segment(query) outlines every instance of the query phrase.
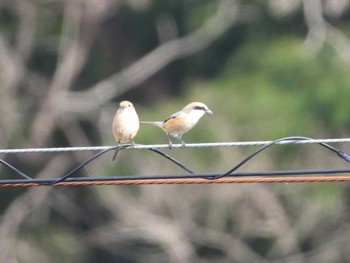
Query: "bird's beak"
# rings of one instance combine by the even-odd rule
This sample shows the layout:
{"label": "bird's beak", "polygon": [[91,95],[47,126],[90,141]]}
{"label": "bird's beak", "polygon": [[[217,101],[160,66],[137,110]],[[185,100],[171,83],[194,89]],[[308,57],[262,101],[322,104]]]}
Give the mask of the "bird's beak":
{"label": "bird's beak", "polygon": [[213,112],[209,109],[208,108],[205,112],[210,115],[213,115]]}

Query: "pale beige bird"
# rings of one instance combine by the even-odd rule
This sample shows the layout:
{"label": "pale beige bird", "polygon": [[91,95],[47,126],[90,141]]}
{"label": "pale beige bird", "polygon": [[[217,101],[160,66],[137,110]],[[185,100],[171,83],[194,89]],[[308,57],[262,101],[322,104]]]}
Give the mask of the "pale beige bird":
{"label": "pale beige bird", "polygon": [[[137,133],[139,129],[139,119],[135,109],[132,103],[128,101],[123,101],[119,103],[119,107],[114,117],[112,128],[113,134],[116,141],[118,145],[122,143],[130,143],[134,146],[134,142],[133,140]],[[117,161],[119,150],[117,149],[114,154],[112,160],[113,162]]]}
{"label": "pale beige bird", "polygon": [[159,121],[151,121],[153,122],[146,121],[140,122],[143,124],[152,124],[161,128],[168,136],[169,144],[169,148],[173,147],[170,138],[170,136],[174,137],[180,140],[183,147],[185,147],[185,143],[182,139],[182,135],[184,134],[193,128],[202,116],[206,113],[212,115],[212,111],[203,103],[199,102],[192,102],[186,106],[181,110],[173,114],[164,121],[163,122]]}

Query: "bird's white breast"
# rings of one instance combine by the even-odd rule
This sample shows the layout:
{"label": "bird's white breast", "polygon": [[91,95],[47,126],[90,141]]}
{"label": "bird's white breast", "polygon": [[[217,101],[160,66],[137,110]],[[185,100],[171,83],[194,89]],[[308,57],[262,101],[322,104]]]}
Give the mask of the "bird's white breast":
{"label": "bird's white breast", "polygon": [[114,121],[114,129],[115,136],[117,140],[123,143],[130,142],[130,138],[132,139],[137,133],[139,129],[139,119],[137,114],[135,110],[133,109],[124,109],[121,113],[117,115]]}

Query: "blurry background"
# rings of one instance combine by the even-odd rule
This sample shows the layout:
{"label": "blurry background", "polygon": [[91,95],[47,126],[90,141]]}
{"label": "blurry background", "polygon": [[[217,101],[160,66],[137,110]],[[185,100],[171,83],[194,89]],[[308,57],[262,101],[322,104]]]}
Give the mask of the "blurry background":
{"label": "blurry background", "polygon": [[[214,112],[214,116],[204,116],[193,130],[182,138],[187,142],[209,142],[269,140],[285,136],[298,135],[320,138],[348,137],[350,130],[350,23],[349,0],[271,0],[267,1],[205,0],[82,0],[78,1],[2,0],[0,7],[0,148],[7,148],[115,145],[110,128],[119,100],[127,99],[133,102],[141,120],[162,120],[191,101],[202,101]],[[294,262],[350,262],[350,193],[348,183],[314,184],[188,185],[152,186],[40,187],[23,189],[1,188],[0,241],[0,262],[87,262]],[[345,167],[345,163],[318,145],[289,146],[271,148],[240,170],[251,171]],[[182,173],[177,167],[148,151],[123,151],[117,164],[111,164],[111,152],[92,163],[82,172],[81,176],[136,175]],[[89,152],[42,154],[11,154],[1,157],[37,178],[59,177],[95,153]],[[200,173],[227,170],[255,148],[232,148],[176,149],[165,151]],[[143,125],[135,141],[141,144],[167,143],[166,135],[156,127]],[[1,167],[1,179],[14,178],[14,174]],[[349,153],[348,145],[335,145]]]}

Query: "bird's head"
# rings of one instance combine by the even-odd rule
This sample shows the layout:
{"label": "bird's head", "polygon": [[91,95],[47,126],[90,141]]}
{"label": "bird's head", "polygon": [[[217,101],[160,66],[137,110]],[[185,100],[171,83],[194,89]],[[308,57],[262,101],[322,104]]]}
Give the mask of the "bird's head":
{"label": "bird's head", "polygon": [[204,103],[198,102],[192,102],[183,108],[183,111],[186,112],[198,114],[201,116],[202,116],[206,113],[207,114],[213,115],[213,113]]}
{"label": "bird's head", "polygon": [[133,104],[129,101],[128,101],[124,100],[126,101],[121,101],[119,104],[119,108],[121,109],[125,109],[129,108],[133,109],[134,108]]}

